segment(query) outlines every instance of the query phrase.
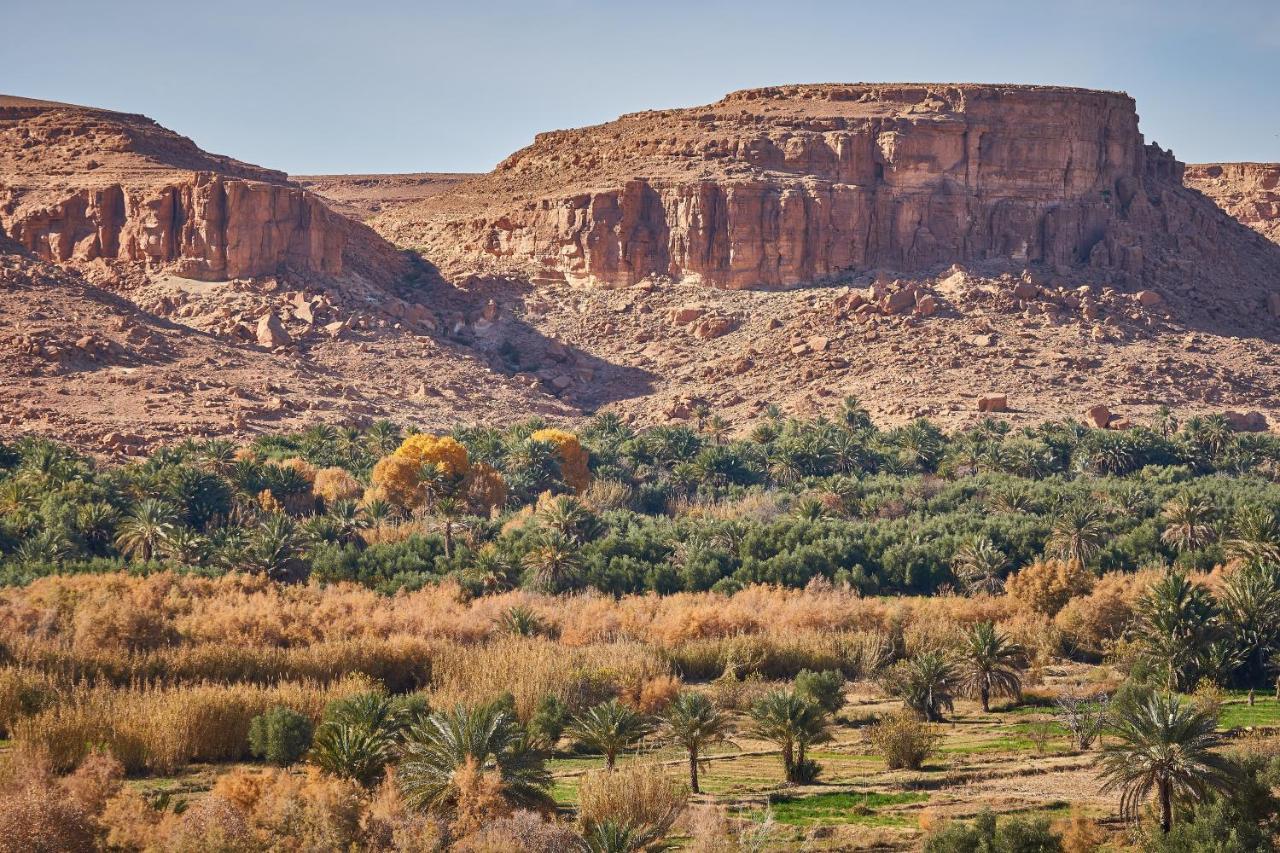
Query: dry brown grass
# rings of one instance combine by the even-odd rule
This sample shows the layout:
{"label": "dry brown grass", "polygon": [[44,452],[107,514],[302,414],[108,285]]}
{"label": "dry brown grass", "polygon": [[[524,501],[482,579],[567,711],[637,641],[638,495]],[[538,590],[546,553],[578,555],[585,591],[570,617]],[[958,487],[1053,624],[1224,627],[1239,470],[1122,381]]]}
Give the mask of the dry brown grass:
{"label": "dry brown grass", "polygon": [[314,683],[284,683],[270,687],[246,684],[222,685],[113,687],[80,685],[69,689],[55,705],[15,723],[14,741],[20,756],[46,755],[53,769],[64,772],[78,765],[93,748],[105,748],[130,772],[170,773],[193,761],[226,761],[247,757],[247,735],[251,720],[274,705],[285,705],[318,721],[327,701],[370,689],[369,680],[355,677],[327,686]]}

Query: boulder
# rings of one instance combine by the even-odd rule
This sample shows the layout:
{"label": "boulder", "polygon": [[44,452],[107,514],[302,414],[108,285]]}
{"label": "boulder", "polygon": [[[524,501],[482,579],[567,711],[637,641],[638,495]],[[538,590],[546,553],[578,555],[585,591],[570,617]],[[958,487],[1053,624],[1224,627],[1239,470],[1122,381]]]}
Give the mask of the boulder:
{"label": "boulder", "polygon": [[1148,308],[1156,307],[1163,303],[1163,297],[1155,291],[1151,290],[1141,290],[1136,295],[1136,299],[1141,306]]}
{"label": "boulder", "polygon": [[1268,422],[1266,416],[1256,411],[1241,412],[1233,411],[1224,411],[1223,416],[1232,430],[1238,432],[1260,432],[1268,430]]}
{"label": "boulder", "polygon": [[1003,412],[1007,411],[1007,397],[1005,394],[989,393],[978,397],[977,406],[979,412]]}
{"label": "boulder", "polygon": [[1086,421],[1098,429],[1107,428],[1113,417],[1108,407],[1102,404],[1098,404],[1089,408],[1085,413]]}
{"label": "boulder", "polygon": [[703,316],[706,312],[704,308],[692,306],[683,306],[685,307],[673,308],[668,313],[668,318],[671,323],[675,325],[685,325],[694,322]]}
{"label": "boulder", "polygon": [[272,349],[290,344],[292,339],[275,312],[270,312],[259,319],[256,329],[256,339],[261,346]]}

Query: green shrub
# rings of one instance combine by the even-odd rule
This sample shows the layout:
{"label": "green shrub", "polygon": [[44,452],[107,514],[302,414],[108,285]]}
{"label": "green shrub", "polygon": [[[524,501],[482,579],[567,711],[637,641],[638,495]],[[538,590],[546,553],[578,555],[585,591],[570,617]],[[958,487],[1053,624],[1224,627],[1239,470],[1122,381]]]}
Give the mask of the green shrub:
{"label": "green shrub", "polygon": [[250,725],[248,739],[251,754],[268,762],[280,766],[288,766],[299,760],[310,748],[313,732],[311,721],[305,716],[285,706],[275,706],[266,712],[253,718]]}
{"label": "green shrub", "polygon": [[554,695],[548,694],[537,703],[528,723],[528,732],[532,743],[546,749],[554,749],[562,736],[568,720],[568,711],[562,702]]}
{"label": "green shrub", "polygon": [[1048,820],[1011,817],[998,822],[994,813],[985,809],[972,824],[950,823],[926,839],[923,849],[924,853],[1059,853],[1064,849],[1061,837],[1050,830]]}
{"label": "green shrub", "polygon": [[796,694],[813,702],[829,713],[836,713],[845,703],[845,679],[837,669],[818,672],[804,669],[796,677],[794,686]]}

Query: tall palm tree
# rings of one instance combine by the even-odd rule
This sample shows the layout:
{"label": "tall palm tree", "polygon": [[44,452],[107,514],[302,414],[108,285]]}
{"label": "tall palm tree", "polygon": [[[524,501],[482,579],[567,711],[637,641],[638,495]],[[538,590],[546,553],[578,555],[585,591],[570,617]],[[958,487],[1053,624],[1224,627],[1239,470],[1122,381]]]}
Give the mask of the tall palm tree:
{"label": "tall palm tree", "polygon": [[116,546],[125,556],[144,561],[149,560],[158,553],[164,541],[176,527],[176,511],[169,503],[155,499],[148,498],[140,501],[134,509],[120,524],[117,529]]}
{"label": "tall palm tree", "polygon": [[1069,561],[1075,561],[1085,567],[1101,549],[1105,533],[1102,511],[1094,505],[1075,504],[1065,508],[1055,520],[1046,545],[1046,554]]}
{"label": "tall palm tree", "polygon": [[274,580],[296,580],[304,567],[301,558],[303,543],[296,521],[284,513],[271,513],[266,516],[251,533],[243,557],[245,570],[263,574]]}
{"label": "tall palm tree", "polygon": [[1165,672],[1167,689],[1171,691],[1194,681],[1200,659],[1213,638],[1217,613],[1213,601],[1202,587],[1191,582],[1185,573],[1175,569],[1168,572],[1148,589],[1136,604],[1136,634],[1142,655],[1152,664]]}
{"label": "tall palm tree", "polygon": [[992,695],[1021,698],[1021,672],[1026,666],[1026,657],[1022,648],[1000,633],[991,621],[976,624],[968,631],[959,656],[959,686],[966,694],[979,696],[984,712],[990,712],[990,700]]}
{"label": "tall palm tree", "polygon": [[537,514],[539,526],[545,530],[553,531],[579,544],[583,544],[597,538],[603,531],[605,527],[593,511],[581,500],[572,496],[562,495],[553,499],[540,509]]}
{"label": "tall palm tree", "polygon": [[410,807],[438,813],[451,811],[457,802],[456,777],[469,764],[481,773],[496,773],[502,784],[502,796],[514,806],[537,809],[555,808],[547,792],[552,782],[543,757],[530,746],[525,731],[510,713],[499,704],[470,708],[459,706],[450,711],[435,713],[411,728],[406,736],[396,779]]}
{"label": "tall palm tree", "polygon": [[614,699],[595,706],[572,720],[566,730],[567,734],[581,742],[604,753],[607,770],[614,770],[618,753],[634,746],[654,730],[649,720],[618,700]]}
{"label": "tall palm tree", "polygon": [[1119,791],[1121,795],[1121,810],[1126,817],[1136,821],[1143,805],[1154,793],[1160,810],[1160,825],[1163,833],[1168,833],[1174,822],[1174,803],[1181,799],[1201,800],[1210,790],[1227,788],[1234,775],[1234,766],[1226,757],[1215,753],[1217,718],[1215,713],[1199,709],[1171,694],[1154,693],[1147,699],[1122,708],[1113,714],[1112,732],[1119,742],[1106,744],[1100,765],[1104,792]]}
{"label": "tall palm tree", "polygon": [[1280,526],[1274,513],[1267,506],[1253,505],[1239,509],[1233,520],[1231,538],[1224,543],[1229,556],[1257,564],[1280,564]]}
{"label": "tall palm tree", "polygon": [[808,767],[805,753],[808,746],[826,742],[830,739],[828,715],[819,705],[797,696],[793,691],[777,690],[766,695],[750,708],[751,730],[756,737],[779,744],[786,782],[802,783],[812,778],[813,768]]}
{"label": "tall palm tree", "polygon": [[439,521],[444,543],[445,556],[447,560],[452,557],[454,527],[466,513],[466,503],[459,498],[450,495],[440,497],[435,501],[432,509],[433,513]]}
{"label": "tall palm tree", "polygon": [[1191,551],[1200,549],[1211,543],[1214,537],[1214,528],[1213,524],[1214,508],[1209,501],[1196,497],[1187,492],[1182,492],[1166,503],[1162,511],[1162,518],[1165,523],[1165,528],[1161,535],[1161,540],[1181,552]]}
{"label": "tall palm tree", "polygon": [[732,721],[705,694],[687,691],[678,695],[667,708],[663,718],[666,739],[685,749],[689,759],[690,789],[693,793],[700,793],[698,770],[699,755],[709,746],[726,741],[732,729]]}
{"label": "tall palm tree", "polygon": [[1255,682],[1263,675],[1280,638],[1280,566],[1251,562],[1243,565],[1228,574],[1222,583],[1217,596],[1223,624],[1228,626],[1247,667],[1248,677]]}

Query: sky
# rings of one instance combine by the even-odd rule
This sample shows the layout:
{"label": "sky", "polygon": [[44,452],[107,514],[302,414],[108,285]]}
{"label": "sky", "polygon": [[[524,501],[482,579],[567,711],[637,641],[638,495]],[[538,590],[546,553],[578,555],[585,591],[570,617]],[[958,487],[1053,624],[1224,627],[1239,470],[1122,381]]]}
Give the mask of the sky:
{"label": "sky", "polygon": [[1248,160],[1280,162],[1280,0],[1157,1],[1077,0],[863,2],[636,0],[628,3],[551,0],[464,2],[241,0],[206,2],[0,0],[0,92],[146,114],[212,151],[296,174],[433,171],[485,171],[543,131],[599,123],[632,111],[703,104],[742,88],[801,82],[1003,82],[1071,85],[1127,91],[1137,102],[1143,133],[1189,162]]}

